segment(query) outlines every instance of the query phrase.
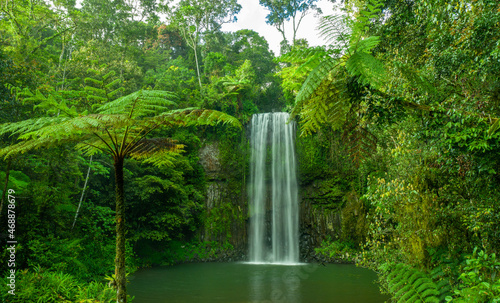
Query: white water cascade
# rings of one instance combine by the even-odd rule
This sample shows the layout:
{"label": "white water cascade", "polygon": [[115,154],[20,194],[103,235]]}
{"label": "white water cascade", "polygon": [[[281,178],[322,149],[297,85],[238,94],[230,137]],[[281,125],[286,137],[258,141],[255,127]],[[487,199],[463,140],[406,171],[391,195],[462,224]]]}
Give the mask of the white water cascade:
{"label": "white water cascade", "polygon": [[249,256],[250,262],[261,263],[297,263],[299,259],[298,228],[298,199],[295,150],[294,146],[295,122],[288,123],[289,113],[266,113],[253,115],[251,123],[251,161],[250,166],[251,172],[249,190],[250,223],[249,240]]}

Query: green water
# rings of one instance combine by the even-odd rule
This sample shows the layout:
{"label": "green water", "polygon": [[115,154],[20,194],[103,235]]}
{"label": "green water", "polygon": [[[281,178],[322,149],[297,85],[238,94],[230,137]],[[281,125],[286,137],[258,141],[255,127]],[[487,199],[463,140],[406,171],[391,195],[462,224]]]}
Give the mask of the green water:
{"label": "green water", "polygon": [[389,298],[379,293],[378,286],[374,283],[377,274],[369,270],[349,265],[329,264],[325,266],[314,264],[307,264],[292,266],[282,265],[234,263],[195,263],[173,266],[139,270],[129,279],[128,292],[135,297],[134,303],[193,302],[225,302],[294,303],[318,303],[325,302],[348,303],[368,303],[383,302]]}

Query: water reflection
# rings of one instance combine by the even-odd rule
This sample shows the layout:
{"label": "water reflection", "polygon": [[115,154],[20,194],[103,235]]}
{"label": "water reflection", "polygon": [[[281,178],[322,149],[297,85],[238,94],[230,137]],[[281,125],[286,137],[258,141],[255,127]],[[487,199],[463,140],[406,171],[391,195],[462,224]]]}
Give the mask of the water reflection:
{"label": "water reflection", "polygon": [[206,263],[202,264],[190,264],[141,270],[134,274],[128,287],[130,294],[136,297],[134,303],[198,302],[215,303],[221,302],[284,303],[319,303],[323,302],[350,303],[358,302],[373,303],[384,302],[387,298],[379,293],[377,286],[373,282],[377,276],[371,271],[350,265],[333,265],[321,266],[310,264],[299,266],[285,266],[264,264],[256,265],[241,263]]}

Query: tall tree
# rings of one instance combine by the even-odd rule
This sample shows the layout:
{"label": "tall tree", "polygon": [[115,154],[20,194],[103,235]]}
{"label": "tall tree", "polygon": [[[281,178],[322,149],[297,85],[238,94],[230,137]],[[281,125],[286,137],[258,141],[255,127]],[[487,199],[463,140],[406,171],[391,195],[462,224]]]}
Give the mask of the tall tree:
{"label": "tall tree", "polygon": [[267,23],[276,27],[283,37],[283,41],[288,41],[285,32],[286,22],[292,20],[292,45],[295,45],[297,31],[303,19],[309,12],[314,11],[319,14],[323,12],[321,10],[316,4],[317,0],[294,0],[290,1],[282,0],[260,0],[259,3],[268,9],[269,13],[266,17]]}
{"label": "tall tree", "polygon": [[76,148],[90,156],[97,153],[105,153],[111,156],[114,161],[116,212],[116,245],[115,272],[117,291],[117,303],[122,303],[127,301],[126,286],[125,253],[125,205],[123,168],[125,159],[129,157],[159,166],[171,164],[172,157],[181,151],[184,146],[168,138],[151,138],[147,136],[157,129],[167,127],[178,127],[194,125],[212,125],[220,123],[225,123],[238,127],[242,126],[237,119],[221,112],[192,108],[177,110],[170,109],[176,104],[171,100],[175,95],[164,91],[145,91],[141,90],[102,105],[95,114],[79,114],[72,108],[67,108],[64,103],[58,104],[59,108],[63,109],[59,115],[4,124],[0,125],[0,135],[8,133],[18,136],[19,143],[0,149],[0,155],[6,157],[44,147],[50,147],[68,143],[76,143]]}
{"label": "tall tree", "polygon": [[194,0],[181,0],[171,13],[171,21],[177,25],[182,35],[189,47],[193,50],[200,89],[202,88],[200,68],[200,60],[198,57],[198,47],[203,34],[208,31],[219,31],[222,24],[236,21],[236,14],[240,11],[241,7],[236,0],[224,1]]}

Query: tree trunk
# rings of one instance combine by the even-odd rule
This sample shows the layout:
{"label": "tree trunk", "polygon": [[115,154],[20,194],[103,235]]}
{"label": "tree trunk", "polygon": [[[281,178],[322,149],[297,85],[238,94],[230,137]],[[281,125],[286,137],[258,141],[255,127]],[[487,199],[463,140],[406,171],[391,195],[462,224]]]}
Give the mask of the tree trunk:
{"label": "tree trunk", "polygon": [[[85,181],[79,203],[75,216],[73,224],[71,230],[74,228],[79,212],[83,199],[87,185],[91,168],[92,158],[92,156],[90,156],[90,160],[88,169]],[[3,200],[2,201],[3,203]]]}
{"label": "tree trunk", "polygon": [[115,192],[116,196],[116,246],[115,269],[115,278],[117,290],[117,303],[126,303],[127,299],[126,286],[125,252],[125,219],[124,190],[123,165],[124,161],[123,157],[117,156],[114,161],[115,173],[115,180],[116,188]]}
{"label": "tree trunk", "polygon": [[200,92],[202,92],[201,73],[200,75],[200,72],[199,65],[197,53],[197,47],[195,47],[193,48],[195,56],[195,60],[197,71],[198,80],[200,88]]}

